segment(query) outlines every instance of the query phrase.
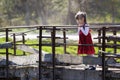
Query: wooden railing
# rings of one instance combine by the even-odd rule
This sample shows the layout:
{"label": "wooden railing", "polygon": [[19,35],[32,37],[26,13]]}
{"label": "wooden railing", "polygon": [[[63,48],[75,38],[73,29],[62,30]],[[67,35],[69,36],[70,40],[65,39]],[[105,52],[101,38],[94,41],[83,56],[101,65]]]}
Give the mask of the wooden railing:
{"label": "wooden railing", "polygon": [[[98,51],[101,53],[102,57],[102,80],[107,80],[106,77],[111,77],[108,79],[111,80],[113,79],[109,79],[112,78],[112,74],[107,76],[107,73],[111,71],[107,69],[112,68],[119,68],[120,70],[120,63],[113,63],[115,64],[111,63],[113,64],[107,63],[107,58],[116,58],[120,59],[120,54],[114,54],[103,51]],[[115,77],[119,79],[120,79],[120,76]],[[120,74],[120,73],[119,72],[119,74]],[[115,78],[115,80],[116,80],[116,79]]]}
{"label": "wooden railing", "polygon": [[[27,26],[13,26],[2,28],[1,29],[2,31],[3,29],[6,35],[5,38],[6,36],[6,42],[10,41],[8,40],[9,36],[7,35],[9,35],[9,31],[13,29],[28,28],[26,29],[31,28],[31,29],[34,28],[32,29],[40,31],[38,33],[39,40],[38,44],[39,48],[39,80],[41,80],[41,75],[42,71],[41,70],[42,62],[41,58],[42,54],[42,48],[43,44],[42,42],[42,38],[48,38],[48,37],[44,36],[43,35],[43,30],[50,30],[51,32],[51,37],[50,36],[49,38],[51,38],[51,41],[52,41],[50,45],[52,48],[52,55],[53,53],[52,57],[53,57],[52,61],[53,65],[52,63],[53,67],[53,80],[55,80],[55,52],[56,54],[55,49],[57,43],[55,42],[57,38],[58,38],[60,37],[56,37],[56,31],[63,31],[63,38],[60,39],[63,39],[63,43],[58,44],[61,45],[65,46],[64,47],[64,53],[66,53],[66,47],[67,45],[71,46],[69,45],[74,46],[72,45],[76,46],[80,45],[89,46],[96,46],[103,51],[105,51],[106,47],[108,47],[107,42],[106,44],[106,39],[109,39],[109,40],[112,38],[108,37],[106,38],[106,33],[107,35],[106,30],[107,32],[110,28],[112,30],[114,35],[118,34],[116,33],[119,29],[120,31],[120,25],[118,24],[114,25],[116,24],[91,24],[91,27],[89,28],[93,29],[97,29],[98,31],[98,35],[97,40],[98,38],[98,43],[102,45],[100,46],[96,44],[90,45],[92,44],[67,44],[66,39],[67,39],[66,36],[67,35],[66,32],[67,31],[71,29],[71,30],[73,29],[77,29],[77,26],[76,25],[72,25],[68,26],[69,25],[57,26],[51,26],[45,25],[39,26],[41,25]],[[23,34],[27,33],[28,31],[27,32],[23,32],[18,34],[14,33],[13,32],[13,37],[14,53],[16,56],[16,42],[15,38],[16,40],[15,36],[17,35],[21,35],[23,36],[23,40],[22,41],[24,45],[25,43],[25,39]],[[9,74],[8,76],[9,70],[9,62],[8,64],[9,58],[9,50],[10,49],[6,48],[6,66],[7,76],[5,77],[9,78]],[[116,42],[116,40],[114,40],[114,53],[116,53],[116,50],[118,46]],[[102,80],[105,80],[105,75],[104,71],[105,71],[103,67],[103,69]],[[102,59],[104,59],[103,57]],[[104,65],[104,62],[103,63]]]}

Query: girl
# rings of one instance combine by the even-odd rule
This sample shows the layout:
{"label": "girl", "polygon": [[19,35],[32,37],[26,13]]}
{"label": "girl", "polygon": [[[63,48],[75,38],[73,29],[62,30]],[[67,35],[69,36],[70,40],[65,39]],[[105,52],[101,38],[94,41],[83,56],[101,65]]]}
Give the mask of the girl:
{"label": "girl", "polygon": [[[79,40],[79,44],[93,44],[90,31],[89,26],[87,23],[86,17],[86,13],[85,12],[81,12],[79,11],[75,16],[76,22],[77,20],[78,28]],[[95,53],[94,47],[90,45],[86,46],[88,45],[79,45],[78,48],[78,54],[86,54],[90,56],[93,56]]]}

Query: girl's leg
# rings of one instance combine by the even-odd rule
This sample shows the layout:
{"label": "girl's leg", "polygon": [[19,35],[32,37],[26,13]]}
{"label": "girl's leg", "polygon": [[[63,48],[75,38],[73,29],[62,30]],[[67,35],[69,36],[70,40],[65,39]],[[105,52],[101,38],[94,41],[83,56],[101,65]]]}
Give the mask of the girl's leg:
{"label": "girl's leg", "polygon": [[[92,70],[96,70],[96,66],[94,65],[89,65],[89,69]],[[88,54],[88,56],[94,57],[94,54]]]}

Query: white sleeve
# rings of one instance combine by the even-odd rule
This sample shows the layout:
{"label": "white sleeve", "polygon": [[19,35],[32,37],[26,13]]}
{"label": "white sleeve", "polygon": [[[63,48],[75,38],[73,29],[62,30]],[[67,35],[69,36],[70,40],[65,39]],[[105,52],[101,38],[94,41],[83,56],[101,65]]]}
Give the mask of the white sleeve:
{"label": "white sleeve", "polygon": [[79,36],[80,28],[80,27],[78,27],[78,34]]}
{"label": "white sleeve", "polygon": [[89,27],[85,27],[85,28],[84,30],[82,26],[81,30],[83,33],[83,34],[87,36],[89,32]]}

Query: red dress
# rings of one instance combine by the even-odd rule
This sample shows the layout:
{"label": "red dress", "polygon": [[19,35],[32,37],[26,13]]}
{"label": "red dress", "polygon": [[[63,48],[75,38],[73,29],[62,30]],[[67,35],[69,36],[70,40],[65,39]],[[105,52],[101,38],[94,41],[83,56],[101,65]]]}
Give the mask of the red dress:
{"label": "red dress", "polygon": [[[86,35],[81,31],[83,30],[79,30],[79,44],[93,44],[91,36],[90,30],[89,30],[87,35]],[[94,46],[89,46],[79,45],[78,48],[78,54],[95,54]]]}

